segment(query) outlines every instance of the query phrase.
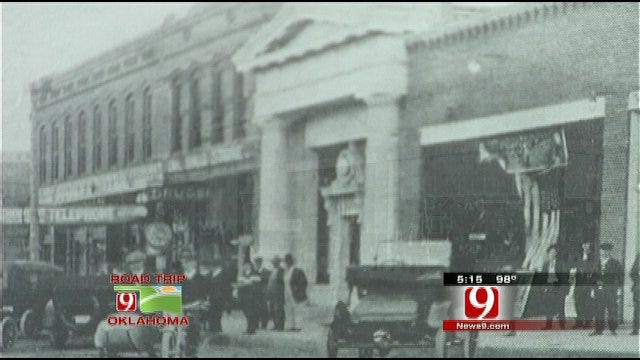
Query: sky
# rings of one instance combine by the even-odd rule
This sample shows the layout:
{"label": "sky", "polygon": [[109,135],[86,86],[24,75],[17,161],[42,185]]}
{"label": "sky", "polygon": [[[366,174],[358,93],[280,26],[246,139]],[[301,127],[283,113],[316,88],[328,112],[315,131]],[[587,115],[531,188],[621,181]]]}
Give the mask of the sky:
{"label": "sky", "polygon": [[181,18],[194,3],[133,3],[125,4],[103,3],[3,3],[1,8],[2,30],[2,120],[0,149],[4,152],[25,151],[30,150],[30,126],[29,122],[30,104],[29,84],[43,76],[67,69],[120,44],[159,27],[167,15],[172,13]]}

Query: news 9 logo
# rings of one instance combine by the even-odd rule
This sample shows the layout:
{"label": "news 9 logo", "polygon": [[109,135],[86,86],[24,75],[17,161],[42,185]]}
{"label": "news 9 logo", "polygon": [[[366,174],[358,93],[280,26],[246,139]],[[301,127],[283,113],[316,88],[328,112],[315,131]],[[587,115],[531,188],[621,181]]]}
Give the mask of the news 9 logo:
{"label": "news 9 logo", "polygon": [[135,312],[137,309],[137,292],[118,292],[116,295],[116,310],[119,312]]}
{"label": "news 9 logo", "polygon": [[497,287],[481,286],[475,286],[473,287],[466,287],[465,292],[464,301],[465,317],[469,319],[496,319],[499,315],[499,301],[500,303],[499,291]]}

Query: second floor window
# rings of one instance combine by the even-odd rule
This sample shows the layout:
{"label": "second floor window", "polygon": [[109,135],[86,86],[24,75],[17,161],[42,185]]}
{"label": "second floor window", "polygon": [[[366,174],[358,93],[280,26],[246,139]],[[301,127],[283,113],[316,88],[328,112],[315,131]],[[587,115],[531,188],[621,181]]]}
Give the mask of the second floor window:
{"label": "second floor window", "polygon": [[224,110],[222,98],[221,72],[217,70],[213,77],[212,92],[212,127],[211,142],[215,144],[215,143],[219,143],[224,141]]}
{"label": "second floor window", "polygon": [[246,121],[245,116],[245,104],[243,84],[243,78],[241,73],[236,73],[234,76],[234,94],[233,98],[234,104],[233,131],[233,138],[236,139],[243,138],[245,135],[245,125]]}
{"label": "second floor window", "polygon": [[189,148],[195,148],[201,146],[201,113],[200,90],[200,80],[198,77],[198,73],[194,73],[190,83],[190,105]]}
{"label": "second floor window", "polygon": [[93,171],[97,171],[101,169],[102,151],[102,114],[99,108],[94,108],[93,129]]}
{"label": "second floor window", "polygon": [[40,182],[45,184],[47,177],[46,179],[47,167],[47,137],[46,130],[44,126],[40,127],[39,144],[39,174]]}
{"label": "second floor window", "polygon": [[66,178],[72,175],[72,130],[71,117],[66,117],[64,124],[64,177]]}
{"label": "second floor window", "polygon": [[52,127],[51,145],[52,163],[52,172],[51,172],[53,181],[59,179],[59,128],[57,123],[54,123]]}
{"label": "second floor window", "polygon": [[146,88],[143,95],[143,132],[142,137],[143,153],[143,157],[145,160],[151,158],[152,154],[152,97],[150,89]]}
{"label": "second floor window", "polygon": [[125,158],[124,156],[125,163],[132,163],[135,159],[135,117],[135,112],[134,114],[135,107],[135,103],[131,94],[126,98],[125,105]]}
{"label": "second floor window", "polygon": [[84,174],[86,167],[86,124],[85,113],[81,112],[78,119],[77,138],[77,171],[78,175]]}
{"label": "second floor window", "polygon": [[172,151],[175,152],[182,150],[182,123],[181,106],[182,86],[177,81],[173,83],[172,92],[172,104],[173,108],[172,112],[172,125],[171,129],[172,135]]}
{"label": "second floor window", "polygon": [[117,165],[118,159],[118,140],[117,117],[117,108],[114,100],[109,104],[108,121],[108,163],[110,167]]}

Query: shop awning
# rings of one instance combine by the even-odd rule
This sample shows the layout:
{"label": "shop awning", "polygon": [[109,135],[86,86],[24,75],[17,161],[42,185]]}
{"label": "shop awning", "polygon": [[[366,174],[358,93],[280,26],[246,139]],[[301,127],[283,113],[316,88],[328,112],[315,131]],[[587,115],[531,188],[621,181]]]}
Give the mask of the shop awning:
{"label": "shop awning", "polygon": [[[147,207],[140,205],[119,205],[115,206],[72,207],[46,208],[42,208],[38,209],[39,224],[58,225],[104,224],[121,223],[133,220],[143,218],[147,216]],[[2,215],[1,222],[4,225],[25,225],[30,223],[31,213],[31,209],[27,207],[19,208],[2,208],[0,214]]]}

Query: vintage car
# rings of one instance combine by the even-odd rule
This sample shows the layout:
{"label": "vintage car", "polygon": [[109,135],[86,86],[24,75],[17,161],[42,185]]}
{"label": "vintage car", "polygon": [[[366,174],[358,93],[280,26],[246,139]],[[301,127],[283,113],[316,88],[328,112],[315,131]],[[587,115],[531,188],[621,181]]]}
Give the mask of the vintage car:
{"label": "vintage car", "polygon": [[2,284],[3,318],[5,313],[9,313],[24,336],[31,338],[37,335],[42,328],[42,318],[46,302],[51,298],[55,279],[63,274],[62,269],[49,263],[24,260],[12,260],[3,262],[2,271]]}
{"label": "vintage car", "polygon": [[93,336],[99,323],[110,313],[115,310],[115,294],[112,285],[106,275],[91,275],[85,276],[69,275],[58,278],[55,282],[52,295],[45,308],[44,326],[49,336],[52,346],[59,349],[65,347],[70,336]]}
{"label": "vintage car", "polygon": [[401,247],[415,248],[413,251],[385,244],[386,252],[397,255],[399,259],[388,261],[378,261],[374,264],[348,267],[346,273],[349,294],[346,301],[339,301],[335,307],[333,320],[329,327],[327,339],[327,357],[337,357],[340,349],[357,349],[359,357],[371,357],[375,354],[385,358],[393,348],[418,348],[435,357],[446,357],[451,356],[470,357],[474,355],[477,337],[477,333],[444,333],[442,327],[443,320],[447,319],[451,302],[443,284],[443,274],[449,267],[445,256],[440,256],[442,251],[432,251],[435,261],[429,261],[428,254],[424,254],[426,261],[411,262],[406,260],[426,249],[447,247],[445,242],[436,243],[431,246],[423,242],[405,242]]}

